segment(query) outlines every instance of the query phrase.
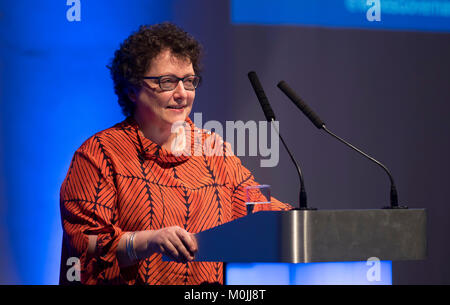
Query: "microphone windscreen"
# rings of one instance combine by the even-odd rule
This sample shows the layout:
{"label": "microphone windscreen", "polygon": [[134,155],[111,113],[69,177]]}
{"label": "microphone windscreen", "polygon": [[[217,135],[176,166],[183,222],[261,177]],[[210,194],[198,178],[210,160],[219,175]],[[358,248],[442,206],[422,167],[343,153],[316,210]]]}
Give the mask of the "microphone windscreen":
{"label": "microphone windscreen", "polygon": [[268,122],[269,121],[275,120],[275,116],[273,111],[267,98],[260,82],[258,77],[254,71],[252,71],[248,73],[248,77],[257,96],[258,100],[260,103],[265,116]]}
{"label": "microphone windscreen", "polygon": [[295,105],[306,115],[317,128],[322,129],[323,125],[325,125],[325,124],[303,100],[289,87],[285,81],[280,81],[277,86],[280,90],[284,92]]}

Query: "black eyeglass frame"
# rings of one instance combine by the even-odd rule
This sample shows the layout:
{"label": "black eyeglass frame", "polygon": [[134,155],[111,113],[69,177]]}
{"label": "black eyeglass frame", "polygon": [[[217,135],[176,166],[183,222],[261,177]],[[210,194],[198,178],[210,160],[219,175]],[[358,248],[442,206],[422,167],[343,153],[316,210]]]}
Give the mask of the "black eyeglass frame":
{"label": "black eyeglass frame", "polygon": [[[181,78],[178,77],[173,75],[164,75],[160,76],[144,76],[143,79],[156,79],[158,80],[158,84],[161,90],[166,91],[171,91],[175,89],[180,81],[182,81],[184,89],[189,91],[193,91],[197,88],[201,81],[201,76],[197,75],[189,75],[185,77]],[[164,89],[161,84],[161,79],[165,77],[169,77],[173,79],[176,79],[177,81],[176,85],[171,89]],[[185,87],[185,85],[184,81],[191,77],[195,77],[195,79],[199,79],[198,80],[193,89],[189,89]],[[193,85],[195,82],[194,80]]]}

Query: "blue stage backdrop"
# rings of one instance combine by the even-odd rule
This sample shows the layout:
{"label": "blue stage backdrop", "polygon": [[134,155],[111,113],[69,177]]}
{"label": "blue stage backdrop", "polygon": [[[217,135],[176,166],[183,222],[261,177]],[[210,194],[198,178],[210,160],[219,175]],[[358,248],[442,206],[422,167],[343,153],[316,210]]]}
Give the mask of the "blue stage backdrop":
{"label": "blue stage backdrop", "polygon": [[110,1],[79,1],[81,8],[79,16],[75,10],[76,1],[1,1],[0,7],[1,75],[1,170],[0,181],[2,185],[1,220],[0,282],[26,284],[54,284],[58,282],[62,232],[60,223],[59,200],[59,189],[67,171],[74,151],[91,135],[123,119],[113,89],[106,65],[121,41],[142,24],[150,24],[171,19],[170,12],[171,1],[114,0]]}
{"label": "blue stage backdrop", "polygon": [[[230,32],[230,25],[252,24],[339,27],[380,29],[399,29],[450,32],[450,1],[436,0],[432,1],[400,0],[373,1],[347,0],[310,1],[236,0],[209,1],[153,0],[82,0],[38,1],[18,0],[12,1],[0,0],[0,284],[58,284],[62,233],[59,206],[59,190],[75,150],[91,135],[123,119],[113,91],[112,83],[106,66],[121,41],[142,24],[151,24],[167,20],[188,25],[195,31],[209,35],[211,45],[205,45],[206,50],[222,51],[229,47],[231,55],[223,51],[224,56],[238,56],[238,46],[221,46]],[[211,53],[206,56],[222,71],[205,71],[219,79],[230,68],[227,59]],[[303,282],[298,272],[307,265],[285,268],[290,278]],[[225,25],[215,28],[210,25],[224,16],[228,19]],[[233,74],[220,86],[226,88],[237,75]],[[215,11],[217,5],[231,9]],[[371,19],[381,17],[380,21],[368,21],[368,11]],[[221,101],[222,96],[205,97]],[[241,266],[244,270],[250,266]]]}

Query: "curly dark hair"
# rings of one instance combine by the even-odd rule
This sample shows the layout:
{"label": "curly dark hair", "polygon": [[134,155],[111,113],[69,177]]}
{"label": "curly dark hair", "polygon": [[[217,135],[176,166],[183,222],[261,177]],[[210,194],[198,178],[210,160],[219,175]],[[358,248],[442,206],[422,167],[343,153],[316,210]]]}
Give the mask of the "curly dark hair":
{"label": "curly dark hair", "polygon": [[195,74],[199,76],[201,71],[200,60],[202,53],[202,47],[199,42],[186,32],[172,23],[166,22],[154,25],[146,25],[140,26],[139,30],[133,33],[121,44],[119,49],[115,51],[111,64],[107,67],[110,71],[114,84],[114,88],[115,92],[118,97],[118,102],[125,116],[134,115],[135,105],[130,99],[128,94],[133,91],[139,89],[142,85],[143,77],[150,67],[151,61],[164,50],[169,49],[176,56],[184,59],[188,59],[192,63]]}

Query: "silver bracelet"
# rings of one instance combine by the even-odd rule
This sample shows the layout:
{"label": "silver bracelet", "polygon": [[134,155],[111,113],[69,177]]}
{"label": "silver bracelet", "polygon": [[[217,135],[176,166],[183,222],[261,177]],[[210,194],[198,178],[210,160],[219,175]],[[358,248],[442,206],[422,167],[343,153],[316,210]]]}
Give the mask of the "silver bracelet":
{"label": "silver bracelet", "polygon": [[132,232],[127,240],[126,247],[126,251],[130,260],[130,261],[134,262],[139,260],[138,259],[134,246],[134,239],[136,232]]}

